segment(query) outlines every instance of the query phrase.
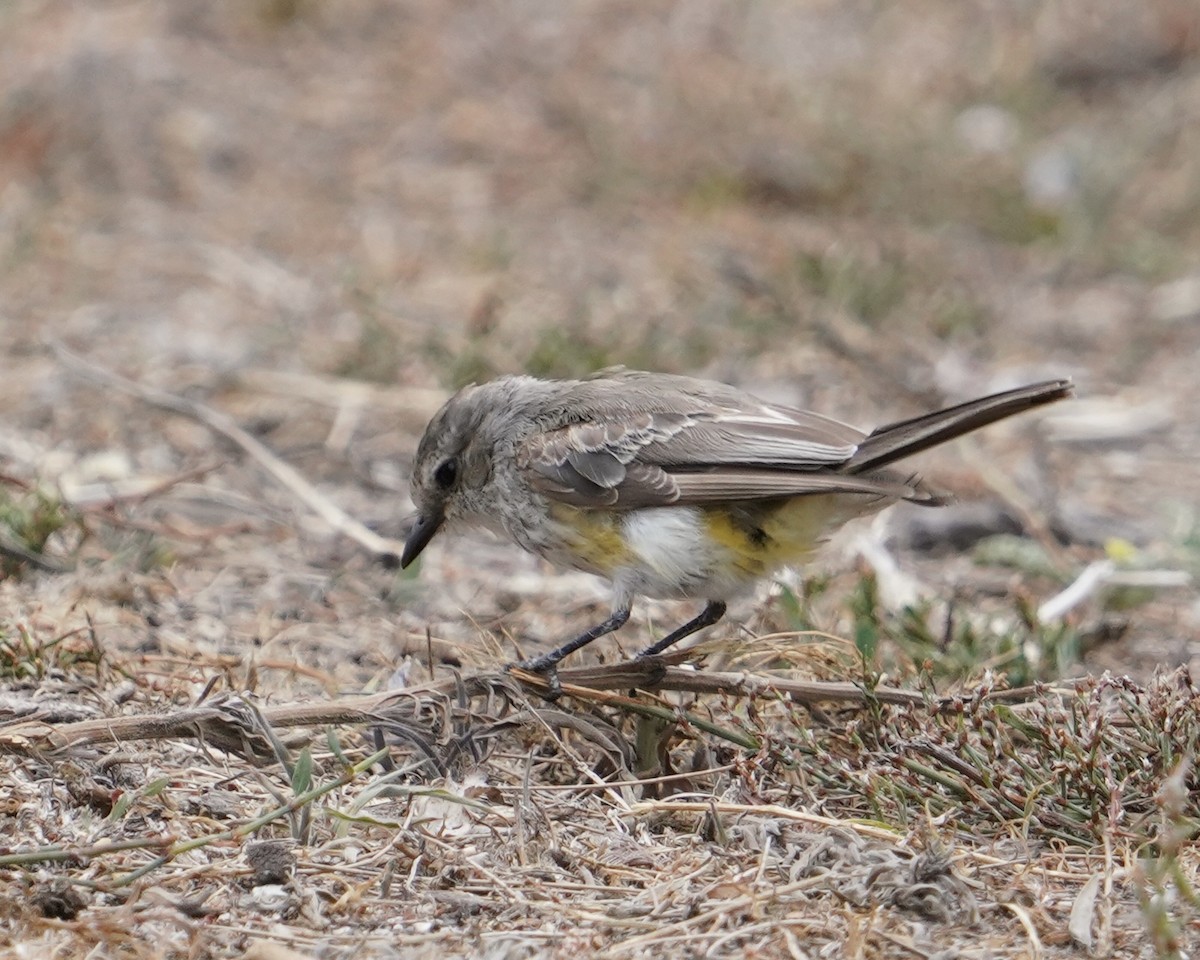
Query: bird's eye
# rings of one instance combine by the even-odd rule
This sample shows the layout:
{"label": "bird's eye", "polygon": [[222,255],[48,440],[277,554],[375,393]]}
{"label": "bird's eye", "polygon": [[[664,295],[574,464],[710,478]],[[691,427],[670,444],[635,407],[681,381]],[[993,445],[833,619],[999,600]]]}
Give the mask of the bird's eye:
{"label": "bird's eye", "polygon": [[441,489],[446,490],[450,489],[456,482],[458,474],[458,465],[456,459],[447,459],[440,464],[434,472],[433,477],[435,482]]}

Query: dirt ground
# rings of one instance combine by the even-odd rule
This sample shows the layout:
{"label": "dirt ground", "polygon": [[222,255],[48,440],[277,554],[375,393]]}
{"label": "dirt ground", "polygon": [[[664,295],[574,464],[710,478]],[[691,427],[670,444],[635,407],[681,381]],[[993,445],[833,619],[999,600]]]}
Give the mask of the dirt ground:
{"label": "dirt ground", "polygon": [[[156,389],[215,410],[298,471],[325,499],[385,538],[403,539],[412,509],[406,475],[422,426],[452,388],[505,372],[572,377],[612,364],[706,375],[867,426],[1025,381],[1069,375],[1078,399],[922,457],[921,469],[960,500],[938,520],[902,510],[833,544],[815,569],[736,604],[722,639],[817,629],[844,639],[787,653],[793,678],[861,680],[864,623],[880,633],[880,681],[918,690],[932,661],[939,692],[1076,677],[1128,676],[1154,705],[1156,671],[1200,668],[1200,417],[1200,5],[1184,0],[996,4],[988,0],[542,3],[271,0],[0,3],[0,548],[33,544],[35,561],[6,549],[0,583],[0,720],[49,724],[186,711],[218,694],[275,709],[397,689],[489,669],[593,624],[608,608],[604,586],[482,537],[435,540],[418,572],[397,573],[339,534],[219,429],[153,402]],[[955,831],[972,816],[913,793],[902,823],[829,787],[839,762],[787,725],[831,720],[710,690],[687,708],[757,731],[749,741],[680,733],[650,775],[614,741],[641,733],[646,717],[622,702],[495,705],[521,690],[500,680],[504,693],[439,689],[445,722],[434,739],[475,757],[403,769],[386,794],[360,769],[305,826],[312,796],[269,825],[207,841],[197,851],[136,846],[136,838],[209,836],[303,795],[373,749],[354,726],[228,753],[185,734],[65,745],[0,733],[0,879],[5,889],[10,956],[469,956],[1184,956],[1200,939],[1183,880],[1197,869],[1190,843],[1129,826],[1087,834],[1021,829]],[[911,647],[896,624],[904,596],[923,596],[934,621],[997,636],[1084,577],[1080,600],[1000,653]],[[609,664],[694,612],[688,604],[644,603],[620,637],[596,651]],[[765,774],[769,728],[808,759],[796,783]],[[1138,860],[1150,838],[1180,876],[1158,900]],[[280,875],[249,859],[251,842],[289,840]],[[496,750],[462,747],[472,714]],[[1169,818],[1170,771],[1163,757],[1155,810]],[[27,525],[32,515],[58,517],[45,543]],[[1097,712],[1125,681],[1095,680]],[[874,588],[878,619],[846,603]],[[97,379],[107,370],[140,385],[141,396]],[[107,842],[129,841],[129,858],[113,860]],[[1180,731],[1198,707],[1181,693]],[[752,669],[724,650],[713,662]]]}

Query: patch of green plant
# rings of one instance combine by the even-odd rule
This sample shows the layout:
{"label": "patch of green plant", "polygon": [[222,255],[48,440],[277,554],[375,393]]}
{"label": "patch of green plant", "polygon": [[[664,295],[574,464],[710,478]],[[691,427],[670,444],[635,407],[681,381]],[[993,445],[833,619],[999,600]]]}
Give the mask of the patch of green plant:
{"label": "patch of green plant", "polygon": [[419,557],[405,569],[397,569],[382,593],[381,598],[393,612],[398,612],[412,604],[424,593],[426,586],[421,579],[421,573],[423,558]]}
{"label": "patch of green plant", "polygon": [[82,666],[95,667],[101,663],[103,652],[91,630],[76,630],[48,639],[35,635],[25,623],[0,623],[0,678],[15,680],[40,680],[52,674],[72,673]]}
{"label": "patch of green plant", "polygon": [[605,345],[598,343],[583,330],[568,330],[558,327],[548,327],[541,332],[539,338],[525,364],[525,369],[534,376],[545,377],[581,377],[619,362]]}
{"label": "patch of green plant", "polygon": [[856,587],[848,599],[847,605],[852,617],[853,628],[851,634],[856,649],[866,666],[875,663],[880,637],[887,629],[880,612],[878,601],[877,578],[872,574],[861,576]]}
{"label": "patch of green plant", "polygon": [[818,574],[803,579],[799,585],[798,592],[787,586],[781,588],[779,604],[789,629],[799,632],[821,630],[820,618],[814,609],[814,604],[828,589],[830,582],[829,577]]}
{"label": "patch of green plant", "polygon": [[948,291],[939,298],[930,316],[929,331],[940,340],[949,340],[962,336],[977,336],[986,329],[990,316],[988,308],[963,290]]}
{"label": "patch of green plant", "polygon": [[464,344],[456,339],[452,345],[439,330],[431,330],[420,345],[419,350],[429,367],[437,371],[437,379],[447,389],[456,390],[470,383],[482,383],[494,378],[499,372],[488,352],[486,336],[476,336]]}
{"label": "patch of green plant", "polygon": [[[1172,566],[1181,568],[1189,573],[1195,578],[1200,579],[1200,511],[1194,504],[1175,501],[1165,504],[1163,511],[1170,530],[1168,535],[1169,543],[1166,552],[1165,562]],[[1160,564],[1165,558],[1159,558]]]}
{"label": "patch of green plant", "polygon": [[120,792],[115,801],[111,810],[105,819],[109,823],[116,823],[125,819],[133,808],[139,801],[155,797],[164,792],[171,782],[165,776],[154,780],[134,790],[125,790]]}
{"label": "patch of green plant", "polygon": [[686,336],[681,336],[679,331],[668,324],[652,318],[646,321],[641,327],[636,341],[622,355],[622,363],[631,368],[672,372],[689,371],[705,366],[717,351],[709,332],[700,326],[688,330]]}
{"label": "patch of green plant", "polygon": [[1059,569],[1044,547],[1032,538],[1010,534],[994,534],[976,542],[971,551],[971,557],[974,563],[980,566],[997,567],[1016,570],[1027,576],[1045,577],[1054,580],[1060,580]]}
{"label": "patch of green plant", "polygon": [[[147,530],[117,530],[101,532],[99,536],[111,554],[115,565],[121,569],[144,573],[171,568],[177,561],[177,554],[170,544],[159,535]],[[113,597],[126,606],[134,606],[136,602],[132,594],[127,602],[121,597]]]}
{"label": "patch of green plant", "polygon": [[1181,960],[1186,956],[1184,932],[1200,911],[1200,896],[1191,880],[1184,858],[1200,827],[1193,804],[1189,804],[1189,795],[1194,786],[1194,757],[1190,754],[1182,758],[1166,778],[1155,799],[1159,806],[1161,821],[1155,841],[1146,845],[1134,873],[1140,905],[1154,955],[1161,960]]}
{"label": "patch of green plant", "polygon": [[1029,689],[1012,698],[989,679],[948,698],[928,696],[923,704],[882,705],[867,686],[863,704],[818,727],[800,716],[791,727],[774,725],[766,739],[773,760],[796,766],[830,815],[864,817],[901,827],[923,817],[941,818],[970,837],[986,835],[1089,846],[1117,838],[1141,849],[1143,907],[1159,956],[1171,957],[1178,932],[1194,921],[1198,899],[1182,857],[1200,831],[1200,813],[1191,762],[1200,742],[1200,718],[1193,707],[1197,691],[1185,669],[1158,677],[1144,688],[1123,677],[1091,677],[1054,690]]}
{"label": "patch of green plant", "polygon": [[962,602],[936,612],[931,602],[905,608],[898,616],[890,618],[888,637],[902,656],[934,680],[958,682],[979,677],[986,669],[1004,677],[1010,686],[1021,686],[1061,676],[1079,661],[1081,636],[1076,628],[1063,623],[1038,624],[1032,610],[1017,599],[1012,610],[982,617]]}
{"label": "patch of green plant", "polygon": [[[1075,626],[1039,623],[1030,605],[1017,597],[1010,607],[985,616],[966,602],[942,603],[930,599],[892,612],[880,604],[876,576],[865,571],[841,601],[838,608],[849,618],[849,626],[838,630],[852,641],[862,661],[865,675],[919,675],[938,688],[979,678],[986,670],[1003,677],[1011,687],[1059,677],[1079,661],[1081,633]],[[828,628],[827,619],[814,610],[814,601],[829,588],[828,580],[806,581],[799,594],[785,589],[780,605],[788,628],[799,631]]]}
{"label": "patch of green plant", "polygon": [[773,298],[748,297],[737,300],[721,313],[722,324],[728,329],[735,330],[746,339],[748,351],[753,354],[776,349],[780,337],[794,336],[795,315]]}
{"label": "patch of green plant", "polygon": [[498,371],[480,344],[471,343],[448,360],[446,373],[443,379],[448,387],[455,390],[472,383],[482,383],[494,378]]}
{"label": "patch of green plant", "polygon": [[889,254],[874,262],[843,255],[802,253],[793,260],[794,275],[804,289],[868,324],[876,326],[894,312],[902,303],[909,292],[911,276],[908,266],[901,257]]}
{"label": "patch of green plant", "polygon": [[749,187],[744,178],[732,172],[719,170],[709,172],[698,177],[690,184],[684,199],[686,204],[699,214],[708,213],[739,205],[746,201],[749,193]]}
{"label": "patch of green plant", "polygon": [[1063,239],[1066,225],[1063,216],[1056,212],[1039,208],[1030,204],[1020,183],[1014,180],[988,185],[967,199],[963,209],[967,216],[984,235],[993,239],[1022,246],[1027,246],[1043,241],[1057,242]]}
{"label": "patch of green plant", "polygon": [[0,576],[17,576],[27,571],[30,566],[39,566],[51,537],[67,528],[73,526],[81,529],[81,521],[78,514],[56,496],[41,489],[16,494],[0,487],[0,538],[6,548],[0,556]]}

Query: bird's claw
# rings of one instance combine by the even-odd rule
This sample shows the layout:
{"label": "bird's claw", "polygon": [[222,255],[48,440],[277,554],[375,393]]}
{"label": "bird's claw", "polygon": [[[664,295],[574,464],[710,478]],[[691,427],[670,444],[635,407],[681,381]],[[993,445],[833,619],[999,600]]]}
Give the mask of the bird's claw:
{"label": "bird's claw", "polygon": [[542,694],[543,698],[549,702],[555,702],[561,697],[563,692],[557,669],[559,660],[545,656],[541,656],[515,662],[505,669],[515,668],[538,674],[545,678],[548,687]]}

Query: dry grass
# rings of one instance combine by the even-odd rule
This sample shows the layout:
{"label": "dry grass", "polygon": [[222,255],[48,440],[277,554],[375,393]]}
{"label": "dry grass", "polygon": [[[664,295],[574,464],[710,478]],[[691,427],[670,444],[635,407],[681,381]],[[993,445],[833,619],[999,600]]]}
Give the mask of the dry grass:
{"label": "dry grass", "polygon": [[[1188,0],[998,4],[981,0],[506,4],[495,0],[129,0],[115,5],[42,0],[0,7],[0,956],[81,957],[353,956],[1182,957],[1197,952],[1194,756],[1198,654],[1200,326],[1197,11]],[[672,660],[655,676],[621,657],[680,619],[677,605],[644,603],[622,634],[564,672],[568,696],[546,705],[532,681],[496,667],[574,633],[607,603],[597,586],[488,541],[435,542],[418,572],[396,575],[371,559],[404,534],[407,463],[422,425],[452,385],[506,370],[568,375],[613,362],[711,375],[866,425],[1026,378],[1073,375],[1081,398],[1045,421],[1015,423],[931,456],[921,468],[964,500],[963,510],[891,520],[831,550],[820,566],[736,607],[691,668]],[[45,346],[54,341],[128,380],[82,381]]]}
{"label": "dry grass", "polygon": [[[3,868],[9,948],[81,957],[94,945],[130,957],[234,955],[259,939],[317,956],[365,947],[375,955],[521,955],[684,956],[820,956],[827,947],[848,955],[1067,956],[1087,945],[1098,955],[1167,956],[1180,949],[1195,921],[1195,863],[1181,855],[1197,821],[1192,762],[1200,732],[1199,691],[1182,671],[1146,685],[1097,678],[1008,694],[985,687],[890,707],[867,686],[805,684],[801,702],[786,691],[795,668],[739,675],[740,693],[671,693],[711,675],[669,667],[656,694],[605,695],[602,688],[637,681],[617,668],[564,671],[565,699],[548,705],[502,674],[454,677],[356,701],[265,705],[251,697],[209,696],[193,710],[177,709],[188,695],[157,662],[116,657],[79,635],[36,647],[45,659],[36,689],[10,691],[1,741],[6,789]],[[343,725],[311,727],[324,716]]]}

